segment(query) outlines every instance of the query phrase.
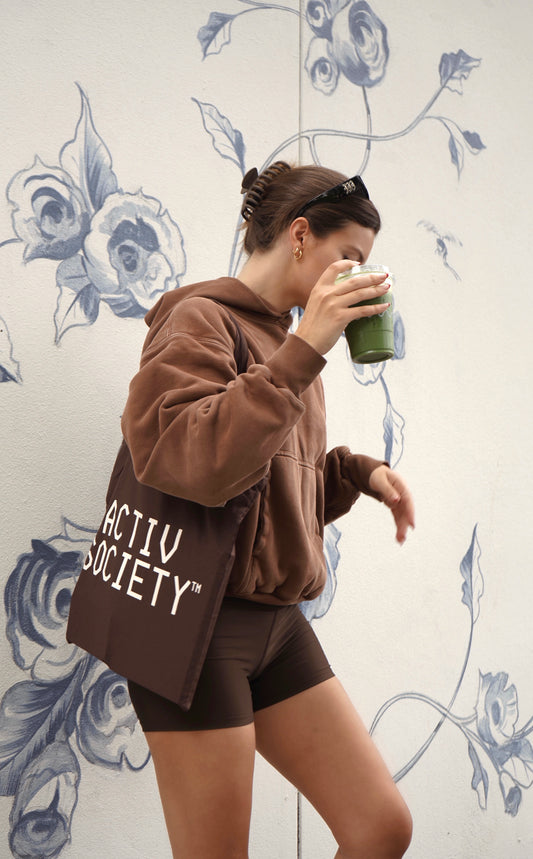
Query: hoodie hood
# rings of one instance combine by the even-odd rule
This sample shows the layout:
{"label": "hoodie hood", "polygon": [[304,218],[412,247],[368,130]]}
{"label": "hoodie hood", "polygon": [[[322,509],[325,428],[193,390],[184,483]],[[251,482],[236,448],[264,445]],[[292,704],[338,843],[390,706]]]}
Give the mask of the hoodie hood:
{"label": "hoodie hood", "polygon": [[201,282],[178,288],[164,294],[149,312],[145,315],[145,321],[150,329],[149,339],[152,339],[167,321],[177,304],[191,297],[204,297],[212,299],[224,305],[229,309],[246,316],[254,317],[264,325],[272,324],[279,326],[286,332],[292,323],[292,315],[290,311],[280,312],[258,295],[241,281],[231,277],[223,277],[214,280]]}

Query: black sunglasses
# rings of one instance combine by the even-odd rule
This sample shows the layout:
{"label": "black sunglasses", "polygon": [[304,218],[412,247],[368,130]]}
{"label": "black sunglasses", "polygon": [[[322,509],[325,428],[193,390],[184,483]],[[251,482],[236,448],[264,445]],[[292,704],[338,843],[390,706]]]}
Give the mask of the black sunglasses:
{"label": "black sunglasses", "polygon": [[363,181],[358,174],[350,179],[344,181],[330,189],[317,195],[301,207],[295,215],[294,219],[300,217],[309,208],[318,204],[328,202],[335,202],[353,194],[356,194],[365,199],[369,200],[369,193]]}

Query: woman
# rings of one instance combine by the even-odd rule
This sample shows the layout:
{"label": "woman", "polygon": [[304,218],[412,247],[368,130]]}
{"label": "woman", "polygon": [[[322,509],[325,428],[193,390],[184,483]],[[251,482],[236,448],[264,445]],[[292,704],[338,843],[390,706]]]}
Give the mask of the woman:
{"label": "woman", "polygon": [[[278,161],[258,177],[256,170],[245,176],[244,247],[249,256],[237,280],[229,277],[185,287],[165,295],[145,319],[150,329],[123,416],[123,430],[139,481],[205,505],[220,505],[268,475],[266,487],[240,528],[231,576],[193,704],[189,712],[131,682],[129,692],[151,749],[174,858],[186,859],[240,859],[247,858],[254,758],[256,749],[309,799],[329,826],[339,846],[336,857],[375,859],[403,856],[411,837],[410,815],[372,741],[326,659],[297,603],[317,597],[327,579],[322,540],[324,524],[347,512],[361,492],[385,502],[393,512],[400,544],[414,523],[413,503],[403,480],[384,463],[337,448],[326,455],[324,401],[320,375],[327,354],[349,321],[384,311],[382,305],[354,307],[355,302],[379,296],[388,289],[381,274],[362,275],[335,285],[337,274],[368,258],[381,221],[359,176],[349,181],[337,172],[315,166],[292,168]],[[242,329],[249,348],[248,370],[238,375],[234,357],[236,324]],[[296,334],[288,333],[295,305],[305,309]]]}

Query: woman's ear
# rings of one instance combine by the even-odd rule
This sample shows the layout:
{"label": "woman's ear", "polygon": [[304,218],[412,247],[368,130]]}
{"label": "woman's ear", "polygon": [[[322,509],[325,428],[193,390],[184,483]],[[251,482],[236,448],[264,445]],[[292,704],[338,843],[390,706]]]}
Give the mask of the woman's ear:
{"label": "woman's ear", "polygon": [[306,218],[302,216],[303,217],[296,218],[291,224],[289,228],[289,237],[292,246],[297,246],[303,244],[304,240],[311,232],[309,224]]}

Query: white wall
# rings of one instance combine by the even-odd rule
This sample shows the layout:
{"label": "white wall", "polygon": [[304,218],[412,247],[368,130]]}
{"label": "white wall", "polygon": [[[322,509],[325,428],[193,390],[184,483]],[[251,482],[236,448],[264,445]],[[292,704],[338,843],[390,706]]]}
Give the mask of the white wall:
{"label": "white wall", "polygon": [[[531,234],[531,5],[524,0],[450,0],[445,4],[372,2],[374,36],[385,33],[390,54],[378,43],[376,71],[364,88],[345,14],[365,8],[354,0],[309,4],[326,18],[324,33],[314,38],[304,3],[216,2],[33,0],[2,3],[0,102],[1,121],[0,288],[1,468],[3,499],[0,552],[2,585],[6,596],[6,634],[1,651],[0,774],[1,855],[170,858],[151,765],[119,681],[93,667],[82,683],[80,654],[63,646],[66,608],[80,558],[102,513],[103,495],[120,436],[119,417],[144,336],[144,322],[109,268],[105,242],[80,244],[91,217],[92,238],[113,201],[122,220],[128,195],[134,194],[159,239],[162,255],[149,261],[164,289],[229,272],[237,220],[241,173],[277,157],[320,161],[348,173],[362,172],[385,223],[372,256],[395,271],[397,308],[405,330],[405,355],[383,367],[353,373],[340,343],[325,368],[330,441],[382,457],[387,447],[416,494],[418,527],[401,550],[395,545],[388,511],[366,498],[328,534],[330,567],[338,582],[335,600],[314,627],[399,782],[416,821],[410,859],[520,859],[533,855],[531,809],[533,705],[531,616],[531,458],[529,245]],[[253,859],[320,859],[335,852],[325,827],[282,779],[258,760],[251,843]],[[203,58],[198,33],[214,11],[231,16]],[[313,80],[307,51],[328,61]],[[132,280],[141,309],[152,302]],[[449,706],[447,717],[426,749],[421,753]],[[308,131],[323,130],[310,150]],[[57,193],[33,198],[43,185]]]}

